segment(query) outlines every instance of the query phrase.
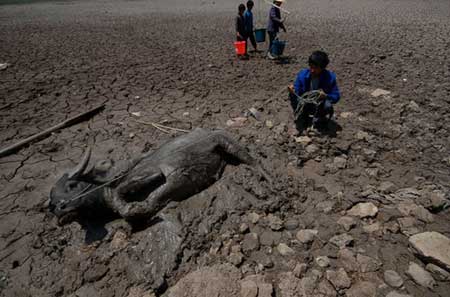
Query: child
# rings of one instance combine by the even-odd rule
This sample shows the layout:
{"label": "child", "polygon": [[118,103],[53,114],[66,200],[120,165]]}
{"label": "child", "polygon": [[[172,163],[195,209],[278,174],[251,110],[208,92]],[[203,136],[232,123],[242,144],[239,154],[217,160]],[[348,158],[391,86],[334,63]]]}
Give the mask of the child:
{"label": "child", "polygon": [[269,37],[269,44],[268,57],[272,59],[274,58],[271,54],[271,50],[273,43],[274,39],[275,40],[280,28],[284,30],[286,33],[286,29],[283,22],[281,18],[281,12],[279,7],[281,6],[284,0],[276,0],[272,3],[275,3],[271,7],[269,14],[269,19],[268,23],[267,30]]}
{"label": "child", "polygon": [[235,25],[237,38],[237,41],[244,41],[246,40],[246,36],[244,19],[244,15],[245,9],[246,9],[244,4],[240,4],[238,8],[238,14],[236,17]]}
{"label": "child", "polygon": [[257,45],[254,34],[253,29],[254,31],[253,24],[253,17],[252,8],[254,7],[254,3],[252,0],[248,0],[250,1],[247,1],[247,9],[244,14],[245,33],[247,38],[246,37],[246,42],[249,38],[251,42],[255,52],[257,51]]}

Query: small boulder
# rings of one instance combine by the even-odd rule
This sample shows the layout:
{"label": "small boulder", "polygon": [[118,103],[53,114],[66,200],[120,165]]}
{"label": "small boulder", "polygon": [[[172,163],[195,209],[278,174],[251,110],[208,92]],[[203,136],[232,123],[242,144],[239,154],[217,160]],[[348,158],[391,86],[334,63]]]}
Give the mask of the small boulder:
{"label": "small boulder", "polygon": [[340,269],[336,271],[330,270],[326,271],[326,277],[333,285],[337,290],[348,289],[351,285],[351,280],[344,269],[340,267]]}
{"label": "small boulder", "polygon": [[245,252],[243,253],[247,253],[251,251],[258,250],[260,246],[258,235],[255,233],[249,233],[244,236],[244,239],[242,243],[242,250]]}
{"label": "small boulder", "polygon": [[258,293],[258,288],[256,283],[250,280],[244,280],[240,282],[241,288],[241,297],[257,297]]}
{"label": "small boulder", "polygon": [[417,264],[413,262],[410,262],[408,270],[407,269],[406,274],[410,276],[414,281],[417,284],[427,288],[432,289],[436,284],[433,278],[430,273]]}
{"label": "small boulder", "polygon": [[277,247],[277,251],[283,256],[289,256],[294,254],[295,252],[294,250],[285,244],[284,243],[280,243]]}
{"label": "small boulder", "polygon": [[335,245],[340,248],[343,248],[347,246],[351,246],[353,244],[354,240],[352,236],[346,233],[342,233],[344,234],[337,235],[332,237],[329,241],[331,243]]}
{"label": "small boulder", "polygon": [[430,272],[431,272],[435,279],[439,280],[440,281],[450,281],[450,273],[439,267],[433,264],[427,264],[425,268]]}
{"label": "small boulder", "polygon": [[318,257],[317,257],[315,261],[319,267],[325,268],[326,267],[330,266],[330,259],[326,256],[320,256]]}
{"label": "small boulder", "polygon": [[440,233],[436,232],[425,232],[414,235],[409,238],[409,242],[412,247],[419,256],[436,265],[450,272],[450,239]]}
{"label": "small boulder", "polygon": [[347,211],[347,215],[361,217],[359,218],[374,217],[378,213],[378,209],[373,203],[369,202],[365,202],[363,203],[359,203],[351,208],[351,209]]}
{"label": "small boulder", "polygon": [[394,288],[398,288],[402,286],[403,284],[403,280],[399,274],[396,271],[392,270],[386,270],[384,273],[384,279],[386,283],[390,286]]}
{"label": "small boulder", "polygon": [[296,237],[301,243],[306,244],[311,243],[311,242],[315,240],[313,239],[317,236],[318,232],[317,230],[309,229],[304,229],[297,232]]}
{"label": "small boulder", "polygon": [[355,227],[357,222],[356,221],[353,217],[345,216],[343,216],[336,222],[343,227],[345,231],[349,231],[354,227]]}

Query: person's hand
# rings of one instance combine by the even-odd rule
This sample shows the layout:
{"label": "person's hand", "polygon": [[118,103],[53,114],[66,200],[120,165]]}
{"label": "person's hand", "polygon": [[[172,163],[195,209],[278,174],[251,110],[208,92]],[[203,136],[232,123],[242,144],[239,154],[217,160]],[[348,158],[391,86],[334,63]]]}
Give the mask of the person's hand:
{"label": "person's hand", "polygon": [[292,84],[288,86],[288,90],[290,94],[295,94],[295,92],[294,85]]}
{"label": "person's hand", "polygon": [[237,32],[237,36],[238,38],[242,38],[242,37],[239,32]]}
{"label": "person's hand", "polygon": [[319,90],[319,98],[321,101],[326,99],[327,98],[327,94],[322,90]]}

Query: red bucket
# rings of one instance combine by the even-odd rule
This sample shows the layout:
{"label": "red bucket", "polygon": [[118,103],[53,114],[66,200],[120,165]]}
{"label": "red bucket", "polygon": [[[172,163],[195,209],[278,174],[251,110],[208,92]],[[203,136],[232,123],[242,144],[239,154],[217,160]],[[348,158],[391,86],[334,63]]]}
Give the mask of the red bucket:
{"label": "red bucket", "polygon": [[234,44],[237,56],[238,55],[245,55],[246,53],[246,41],[235,41]]}

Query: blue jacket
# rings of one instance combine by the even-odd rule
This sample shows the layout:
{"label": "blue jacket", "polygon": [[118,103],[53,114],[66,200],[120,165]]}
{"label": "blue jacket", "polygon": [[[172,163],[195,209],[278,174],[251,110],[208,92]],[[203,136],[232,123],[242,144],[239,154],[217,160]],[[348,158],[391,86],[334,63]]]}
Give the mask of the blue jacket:
{"label": "blue jacket", "polygon": [[[334,72],[328,70],[324,70],[320,76],[319,81],[319,89],[321,89],[328,95],[328,99],[334,104],[338,102],[340,98],[340,93],[337,84],[336,80],[336,76]],[[297,95],[302,96],[305,92],[310,91],[311,87],[311,75],[309,69],[302,69],[298,74],[294,84],[294,88]]]}
{"label": "blue jacket", "polygon": [[269,32],[273,32],[278,33],[280,28],[284,29],[284,25],[281,20],[281,13],[280,9],[274,6],[272,6],[269,12],[269,18],[267,27],[267,31]]}
{"label": "blue jacket", "polygon": [[247,10],[246,10],[244,14],[244,23],[245,31],[248,33],[252,33],[253,31],[253,13],[251,11]]}

